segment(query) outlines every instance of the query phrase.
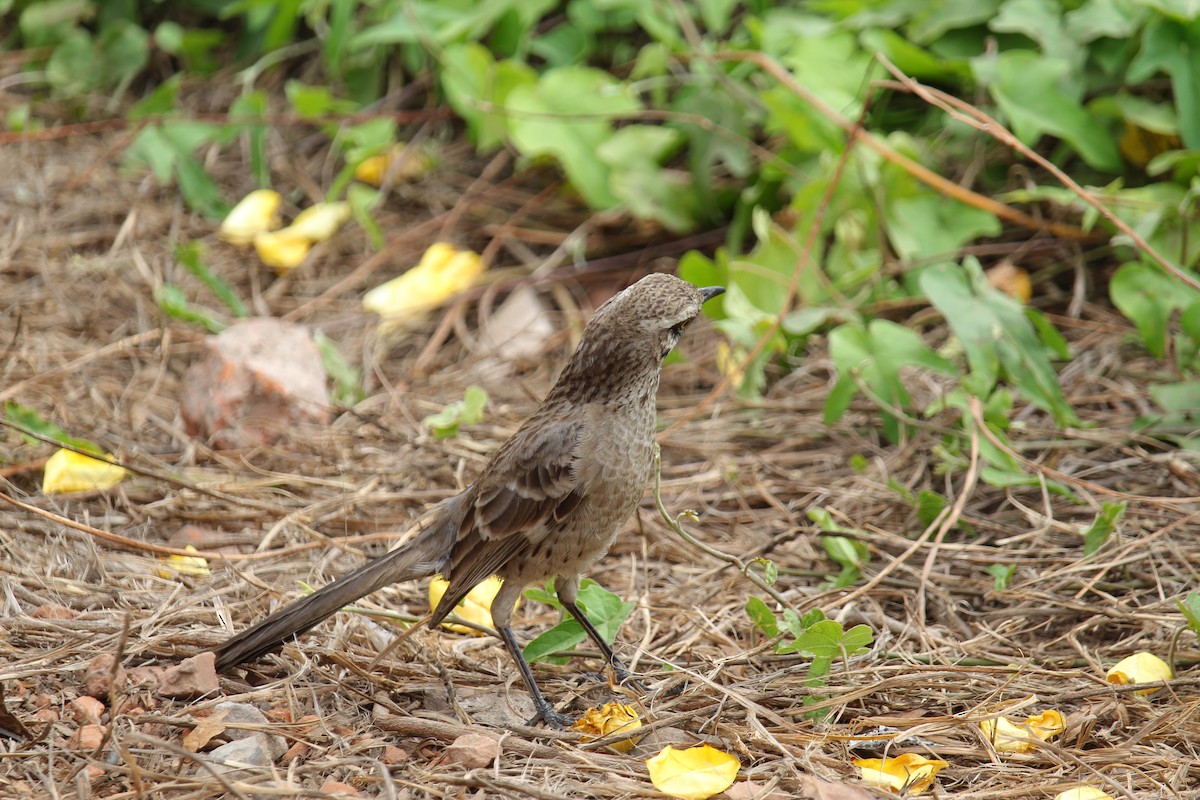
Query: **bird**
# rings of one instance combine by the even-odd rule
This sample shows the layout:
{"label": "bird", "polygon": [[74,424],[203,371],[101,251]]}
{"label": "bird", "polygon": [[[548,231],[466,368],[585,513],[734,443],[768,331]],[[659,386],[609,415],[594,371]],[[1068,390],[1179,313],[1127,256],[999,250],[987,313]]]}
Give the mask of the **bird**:
{"label": "bird", "polygon": [[543,585],[552,578],[560,604],[581,625],[623,684],[631,675],[577,604],[581,577],[607,552],[621,528],[638,507],[653,469],[656,398],[663,362],[707,301],[724,293],[723,286],[700,288],[667,273],[651,273],[611,297],[594,312],[569,360],[540,406],[493,454],[474,483],[436,508],[410,542],[364,564],[331,583],[281,609],[214,648],[219,672],[270,652],[361,597],[392,584],[439,574],[450,584],[427,622],[434,629],[477,584],[495,574],[504,580],[490,607],[494,629],[516,664],[537,711],[532,720],[562,730],[572,719],[554,710],[539,687],[510,627],[514,608],[523,590],[531,584]]}

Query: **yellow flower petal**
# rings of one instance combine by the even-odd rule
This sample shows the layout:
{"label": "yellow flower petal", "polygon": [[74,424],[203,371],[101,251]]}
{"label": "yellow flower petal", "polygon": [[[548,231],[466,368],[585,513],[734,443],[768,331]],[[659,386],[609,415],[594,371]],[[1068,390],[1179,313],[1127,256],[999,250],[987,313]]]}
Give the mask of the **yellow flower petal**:
{"label": "yellow flower petal", "polygon": [[271,230],[278,226],[276,217],[281,201],[281,195],[271,190],[257,190],[249,194],[238,203],[229,213],[218,229],[218,237],[225,241],[237,245],[246,245],[253,242],[257,234]]}
{"label": "yellow flower petal", "polygon": [[321,202],[299,213],[292,224],[280,232],[302,237],[313,243],[323,242],[331,238],[350,217],[351,211],[349,204],[344,202]]}
{"label": "yellow flower petal", "polygon": [[[457,616],[476,625],[487,627],[494,627],[491,615],[491,605],[503,582],[499,577],[492,576],[475,586],[459,604],[454,611]],[[450,584],[439,576],[435,576],[429,583],[430,610],[436,609]],[[453,631],[475,635],[485,635],[481,632],[465,626],[443,621],[442,626]]]}
{"label": "yellow flower petal", "polygon": [[108,489],[120,482],[126,474],[124,468],[70,450],[60,449],[47,460],[44,469],[42,491],[46,494]]}
{"label": "yellow flower petal", "polygon": [[1062,733],[1066,728],[1066,717],[1055,709],[1048,709],[1040,714],[1027,717],[1026,723],[1032,731],[1035,736],[1043,741],[1047,740]]}
{"label": "yellow flower petal", "polygon": [[1111,796],[1096,787],[1086,786],[1079,786],[1059,793],[1055,796],[1054,800],[1114,800]]}
{"label": "yellow flower petal", "polygon": [[[162,577],[168,579],[182,575],[208,576],[210,572],[205,559],[198,556],[186,556],[173,554],[162,560],[165,562],[163,568],[159,569],[158,574]],[[194,546],[188,544],[184,549],[193,553],[198,552]]]}
{"label": "yellow flower petal", "polygon": [[1036,740],[1044,741],[1063,732],[1066,726],[1066,720],[1060,712],[1052,709],[1037,715],[1027,717],[1023,724],[1014,723],[1003,717],[980,721],[980,728],[998,752],[1031,752],[1036,746]]}
{"label": "yellow flower petal", "polygon": [[426,153],[413,150],[403,143],[394,144],[386,153],[370,157],[359,163],[354,172],[354,179],[377,187],[381,186],[391,167],[402,158],[404,159],[392,177],[408,181],[414,180],[422,176],[431,168],[433,161]]}
{"label": "yellow flower petal", "polygon": [[277,273],[282,274],[298,266],[303,262],[312,246],[310,241],[305,237],[296,235],[287,228],[276,232],[263,232],[254,237],[254,244],[258,257],[262,263],[275,269]]}
{"label": "yellow flower petal", "polygon": [[[589,708],[571,728],[582,733],[584,741],[601,738],[620,733],[631,734],[643,726],[635,707],[617,702],[610,702],[599,708]],[[612,744],[613,749],[623,753],[628,752],[638,742],[639,738],[631,735],[625,739]]]}
{"label": "yellow flower petal", "polygon": [[937,773],[948,765],[947,762],[927,759],[915,753],[908,753],[893,758],[879,759],[856,759],[852,762],[860,768],[863,781],[875,786],[916,794],[922,793],[932,786]]}
{"label": "yellow flower petal", "polygon": [[[1151,653],[1142,651],[1125,658],[1108,670],[1106,680],[1112,683],[1126,685],[1171,680],[1174,676],[1171,667],[1162,659]],[[1135,691],[1138,696],[1147,696],[1160,690],[1161,686]]]}
{"label": "yellow flower petal", "polygon": [[486,268],[479,255],[469,251],[460,251],[445,243],[436,243],[427,249],[419,264],[405,273],[371,290],[363,297],[364,310],[381,315],[381,330],[389,330],[409,320],[418,319],[425,313],[441,305],[453,296],[471,286]]}
{"label": "yellow flower petal", "polygon": [[1001,718],[982,720],[979,724],[984,735],[998,752],[1014,752],[1021,753],[1028,752],[1034,749],[1033,733],[1028,729],[1017,725],[1011,722],[1006,718]]}
{"label": "yellow flower petal", "polygon": [[684,800],[705,800],[729,788],[736,778],[740,765],[736,757],[707,745],[702,745],[681,750],[677,750],[668,745],[658,754],[647,761],[651,781],[658,790]]}

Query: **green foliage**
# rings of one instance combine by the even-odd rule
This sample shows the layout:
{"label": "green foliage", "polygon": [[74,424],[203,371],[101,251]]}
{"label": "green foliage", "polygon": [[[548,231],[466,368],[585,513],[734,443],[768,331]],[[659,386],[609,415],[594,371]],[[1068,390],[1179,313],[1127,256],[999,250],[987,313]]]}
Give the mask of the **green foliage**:
{"label": "green foliage", "polygon": [[1063,396],[1048,355],[1069,359],[1064,340],[1035,310],[1024,308],[1013,298],[989,286],[978,263],[968,258],[960,268],[953,265],[936,265],[921,272],[921,286],[935,307],[942,313],[964,349],[971,372],[963,383],[971,394],[987,397],[1002,377],[1010,382],[1035,405],[1051,414],[1058,425],[1078,425],[1078,418]]}
{"label": "green foliage", "polygon": [[1084,530],[1084,556],[1089,556],[1097,552],[1100,548],[1117,529],[1124,516],[1128,504],[1125,500],[1117,503],[1103,503],[1101,511],[1090,526]]}
{"label": "green foliage", "polygon": [[227,323],[215,316],[206,309],[194,307],[189,301],[183,289],[174,284],[164,283],[155,290],[155,300],[160,310],[167,316],[192,324],[198,324],[210,333],[218,333],[227,327]]}
{"label": "green foliage", "polygon": [[1177,601],[1177,605],[1184,617],[1188,627],[1200,642],[1200,593],[1193,592],[1189,592],[1185,599]]}
{"label": "green foliage", "polygon": [[[787,608],[778,619],[761,598],[751,595],[745,606],[746,613],[755,627],[768,637],[783,636],[774,648],[777,654],[801,653],[811,657],[805,686],[812,688],[818,688],[827,684],[834,661],[838,658],[848,659],[865,651],[873,641],[873,633],[868,626],[860,624],[847,629],[834,620],[826,619],[822,611],[814,609],[801,617]],[[804,705],[812,705],[828,698],[820,696],[805,697]],[[829,711],[811,712],[814,718],[823,718]]]}
{"label": "green foliage", "polygon": [[[839,535],[826,535],[821,537],[822,544],[831,560],[841,567],[839,574],[826,580],[822,587],[826,589],[839,589],[856,583],[861,577],[861,569],[869,560],[869,551],[864,543],[855,539]],[[849,534],[862,535],[862,531],[843,527],[833,519],[832,514],[825,508],[817,507],[807,511],[807,516],[824,532],[830,534]]]}
{"label": "green foliage", "polygon": [[461,426],[475,424],[483,419],[483,411],[488,401],[488,393],[480,387],[472,385],[466,388],[463,399],[449,404],[439,412],[425,417],[421,424],[431,429],[437,439],[450,438],[457,435]]}
{"label": "green foliage", "polygon": [[985,571],[993,577],[993,586],[996,591],[1002,591],[1006,590],[1010,582],[1015,571],[1015,565],[1011,565],[991,564]]}
{"label": "green foliage", "polygon": [[365,398],[366,394],[362,386],[361,371],[348,362],[339,350],[337,343],[327,337],[324,333],[317,331],[314,335],[314,340],[318,348],[324,369],[333,381],[332,401],[340,405],[353,406]]}
{"label": "green foliage", "polygon": [[923,343],[915,332],[886,320],[876,319],[864,327],[857,323],[847,323],[831,331],[829,337],[830,354],[838,371],[838,381],[830,393],[825,406],[826,424],[834,424],[841,418],[856,395],[865,391],[883,410],[884,432],[892,442],[901,440],[901,421],[891,409],[905,410],[910,406],[910,397],[901,380],[901,370],[906,367],[917,366],[950,375],[957,373],[954,366]]}
{"label": "green foliage", "polygon": [[[637,604],[622,601],[620,597],[608,591],[593,580],[586,579],[581,582],[577,603],[606,642],[611,646],[615,640],[622,626]],[[542,659],[555,663],[565,663],[574,647],[587,639],[587,635],[582,626],[568,614],[564,613],[564,620],[528,643],[522,652],[529,663]],[[527,599],[552,605],[560,610],[564,610],[552,589],[552,583],[544,589],[527,589],[524,594]]]}
{"label": "green foliage", "polygon": [[238,318],[248,318],[249,309],[228,283],[215,274],[204,260],[202,246],[197,242],[187,242],[176,246],[175,259],[192,274]]}
{"label": "green foliage", "polygon": [[[88,440],[74,437],[58,425],[45,419],[33,409],[24,406],[12,401],[5,401],[5,417],[8,422],[22,429],[82,450],[99,454],[104,451],[98,445]],[[41,444],[41,441],[27,434],[23,434],[24,441],[31,446]]]}

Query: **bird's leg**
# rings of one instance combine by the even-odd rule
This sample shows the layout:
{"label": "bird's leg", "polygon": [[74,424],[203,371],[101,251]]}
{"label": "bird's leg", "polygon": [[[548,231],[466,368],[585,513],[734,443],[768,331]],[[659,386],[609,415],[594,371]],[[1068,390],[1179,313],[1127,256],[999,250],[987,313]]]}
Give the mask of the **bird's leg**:
{"label": "bird's leg", "polygon": [[545,722],[550,727],[561,730],[568,728],[574,721],[571,717],[557,712],[551,707],[534,680],[531,669],[522,654],[521,649],[516,641],[511,629],[507,626],[496,628],[497,633],[502,640],[516,664],[525,682],[534,702],[537,713],[527,724],[534,725],[540,720]]}
{"label": "bird's leg", "polygon": [[583,628],[589,637],[598,647],[613,670],[619,684],[629,684],[642,693],[646,692],[645,687],[638,681],[632,675],[619,659],[611,648],[573,599],[569,600],[560,595],[559,599],[563,606]]}

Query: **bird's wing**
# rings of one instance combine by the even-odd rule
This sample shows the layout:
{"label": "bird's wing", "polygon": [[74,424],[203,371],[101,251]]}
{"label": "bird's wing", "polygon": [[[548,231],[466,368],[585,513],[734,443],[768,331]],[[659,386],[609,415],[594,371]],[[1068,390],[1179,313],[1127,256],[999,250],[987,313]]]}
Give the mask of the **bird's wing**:
{"label": "bird's wing", "polygon": [[482,539],[496,540],[524,531],[550,518],[561,519],[579,503],[579,475],[576,467],[585,424],[577,415],[574,419],[526,427],[528,436],[517,435],[497,457],[481,480],[475,504],[475,521]]}
{"label": "bird's wing", "polygon": [[474,586],[491,575],[529,543],[521,533],[541,525],[565,518],[584,497],[576,467],[580,445],[586,436],[585,423],[578,418],[559,422],[528,425],[507,443],[475,485],[474,520],[468,512],[445,575],[450,585],[434,613],[434,624],[452,610]]}

